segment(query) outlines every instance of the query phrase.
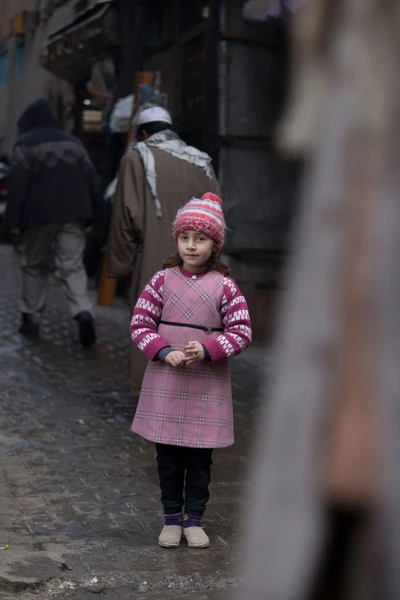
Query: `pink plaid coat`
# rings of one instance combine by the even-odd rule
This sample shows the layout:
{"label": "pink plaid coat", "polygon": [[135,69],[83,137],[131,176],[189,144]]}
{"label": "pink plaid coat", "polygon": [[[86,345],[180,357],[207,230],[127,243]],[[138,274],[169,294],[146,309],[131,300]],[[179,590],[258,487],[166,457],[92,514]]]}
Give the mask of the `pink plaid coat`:
{"label": "pink plaid coat", "polygon": [[[229,447],[234,441],[232,400],[229,363],[229,358],[247,348],[251,340],[251,325],[246,301],[236,284],[232,279],[217,272],[195,275],[177,267],[158,272],[144,289],[135,307],[131,327],[131,338],[150,360],[144,378],[137,410],[132,426],[134,432],[151,441],[173,445],[203,448]],[[166,347],[183,351],[185,344],[196,339],[207,348],[212,361],[204,360],[183,368],[174,369],[163,361],[155,360],[160,350]],[[194,328],[189,325],[221,329],[210,333]],[[179,324],[183,326],[160,324],[160,320]]]}

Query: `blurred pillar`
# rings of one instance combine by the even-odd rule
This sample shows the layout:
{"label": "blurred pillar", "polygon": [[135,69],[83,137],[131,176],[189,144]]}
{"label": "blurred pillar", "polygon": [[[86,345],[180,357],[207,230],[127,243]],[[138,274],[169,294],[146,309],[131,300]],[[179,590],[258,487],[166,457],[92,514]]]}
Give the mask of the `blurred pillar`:
{"label": "blurred pillar", "polygon": [[[397,264],[400,253],[400,52],[400,5],[398,0],[309,0],[293,20],[292,38],[294,65],[292,94],[287,117],[281,131],[281,146],[309,157],[289,269],[275,361],[276,371],[268,408],[261,422],[245,525],[247,550],[244,588],[235,596],[241,600],[307,600],[328,546],[330,508],[340,506],[365,514],[377,547],[371,563],[360,562],[357,550],[346,574],[348,584],[373,581],[367,596],[354,595],[351,590],[335,599],[399,600],[400,596],[400,437],[399,433],[400,395],[400,271]],[[355,447],[363,462],[356,469],[352,452],[360,431],[364,440]],[[343,453],[340,461],[332,461],[331,451]],[[318,600],[330,599],[330,589],[318,596]],[[336,429],[339,415],[346,431]],[[331,445],[334,433],[343,436]]]}

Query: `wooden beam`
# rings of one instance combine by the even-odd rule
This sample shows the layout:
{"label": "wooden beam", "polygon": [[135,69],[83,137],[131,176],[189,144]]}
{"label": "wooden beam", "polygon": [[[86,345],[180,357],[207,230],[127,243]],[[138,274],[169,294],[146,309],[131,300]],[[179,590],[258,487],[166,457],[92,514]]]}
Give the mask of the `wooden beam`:
{"label": "wooden beam", "polygon": [[[108,267],[106,258],[104,258],[97,299],[97,304],[101,306],[111,306],[114,304],[117,280],[108,276]],[[140,85],[153,85],[154,79],[154,72],[143,71],[136,74],[134,84],[135,103],[132,115],[131,124],[133,121],[134,117],[139,109],[140,103],[139,93]],[[125,152],[128,150],[134,137],[134,127],[132,124],[128,132],[125,147]]]}

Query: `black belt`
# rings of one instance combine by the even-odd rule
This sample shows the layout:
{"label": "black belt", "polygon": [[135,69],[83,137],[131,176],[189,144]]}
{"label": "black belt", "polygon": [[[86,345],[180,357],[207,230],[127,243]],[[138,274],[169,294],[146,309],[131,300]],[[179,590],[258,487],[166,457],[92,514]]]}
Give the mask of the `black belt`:
{"label": "black belt", "polygon": [[187,324],[174,322],[170,322],[161,320],[158,322],[161,324],[168,325],[172,326],[185,327],[201,330],[209,334],[213,332],[222,332],[225,330],[222,328],[214,328],[202,326],[201,325]]}

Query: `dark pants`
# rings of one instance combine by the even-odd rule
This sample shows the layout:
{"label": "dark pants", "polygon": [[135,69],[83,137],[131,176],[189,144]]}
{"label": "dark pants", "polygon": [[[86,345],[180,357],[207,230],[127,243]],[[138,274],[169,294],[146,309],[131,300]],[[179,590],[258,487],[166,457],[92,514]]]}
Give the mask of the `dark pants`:
{"label": "dark pants", "polygon": [[349,598],[348,587],[348,581],[354,559],[354,553],[359,542],[358,537],[368,525],[370,520],[370,514],[363,509],[342,507],[337,505],[329,506],[327,515],[328,537],[314,582],[311,594],[308,596],[309,600],[343,600]]}
{"label": "dark pants", "polygon": [[185,513],[202,516],[210,496],[209,489],[212,459],[212,449],[194,448],[161,444],[156,444],[158,469],[161,492],[161,501],[166,515],[176,514],[182,511],[183,506],[185,506]]}

